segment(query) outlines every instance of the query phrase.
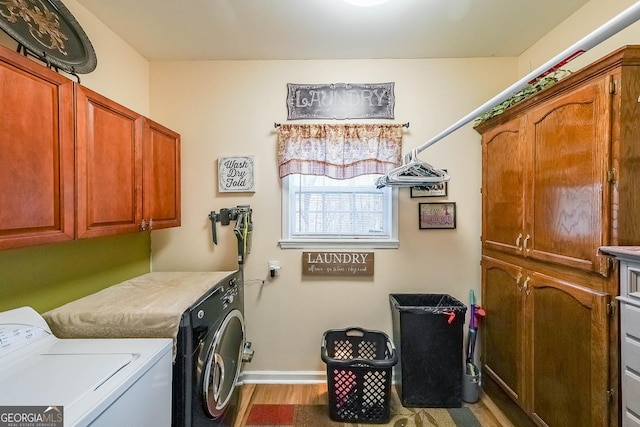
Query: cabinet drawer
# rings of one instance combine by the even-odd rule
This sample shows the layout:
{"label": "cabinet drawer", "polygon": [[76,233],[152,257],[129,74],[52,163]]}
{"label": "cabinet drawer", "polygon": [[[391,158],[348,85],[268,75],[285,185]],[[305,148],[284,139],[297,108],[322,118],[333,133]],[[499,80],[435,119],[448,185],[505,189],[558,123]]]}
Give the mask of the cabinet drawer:
{"label": "cabinet drawer", "polygon": [[623,333],[634,337],[640,341],[640,308],[629,304],[621,303],[621,321]]}
{"label": "cabinet drawer", "polygon": [[629,414],[631,413],[625,411],[624,413],[623,426],[626,427],[640,427],[640,419],[636,418],[633,414]]}
{"label": "cabinet drawer", "polygon": [[[637,373],[633,373],[625,369],[623,380],[623,392],[624,406],[623,410],[625,418],[629,419],[629,418],[633,419],[633,414],[640,414],[640,377],[637,376]],[[640,425],[640,420],[636,419],[636,424],[631,423],[631,425]]]}
{"label": "cabinet drawer", "polygon": [[623,356],[623,369],[626,375],[628,370],[635,372],[635,375],[640,376],[640,340],[635,339],[628,336],[624,336],[622,342],[623,350],[622,348]]}

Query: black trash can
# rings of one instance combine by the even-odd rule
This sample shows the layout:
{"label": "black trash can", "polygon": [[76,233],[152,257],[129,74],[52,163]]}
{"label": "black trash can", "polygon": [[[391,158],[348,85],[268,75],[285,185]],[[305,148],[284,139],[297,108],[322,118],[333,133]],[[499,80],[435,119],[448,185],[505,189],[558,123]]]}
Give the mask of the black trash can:
{"label": "black trash can", "polygon": [[327,367],[328,397],[330,418],[335,421],[361,423],[386,423],[390,417],[390,401],[393,366],[397,363],[397,354],[391,339],[383,332],[367,330],[357,327],[326,331],[322,337],[321,356]]}
{"label": "black trash can", "polygon": [[397,391],[404,407],[438,407],[449,408],[462,406],[463,344],[463,327],[465,320],[466,306],[454,297],[444,294],[390,294],[393,326],[393,340],[397,350],[399,362],[394,369]]}

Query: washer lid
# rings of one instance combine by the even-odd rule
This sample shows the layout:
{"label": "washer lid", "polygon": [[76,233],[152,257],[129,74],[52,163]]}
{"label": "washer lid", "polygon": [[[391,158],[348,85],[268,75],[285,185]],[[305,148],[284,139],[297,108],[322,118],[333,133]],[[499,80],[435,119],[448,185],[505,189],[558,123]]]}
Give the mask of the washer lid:
{"label": "washer lid", "polygon": [[69,407],[90,393],[99,392],[100,386],[107,382],[110,378],[139,356],[131,353],[113,354],[92,354],[88,353],[76,354],[64,354],[44,353],[29,356],[19,363],[14,364],[8,369],[0,372],[0,388],[5,391],[0,398],[0,405],[53,405]]}

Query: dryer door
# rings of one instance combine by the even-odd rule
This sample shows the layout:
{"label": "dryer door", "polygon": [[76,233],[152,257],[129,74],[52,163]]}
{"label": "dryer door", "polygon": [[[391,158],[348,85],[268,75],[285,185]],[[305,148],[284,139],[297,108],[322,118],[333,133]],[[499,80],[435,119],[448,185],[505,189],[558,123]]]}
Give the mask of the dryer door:
{"label": "dryer door", "polygon": [[203,404],[209,415],[215,419],[223,414],[235,388],[240,372],[242,360],[242,354],[245,341],[245,325],[242,313],[234,308],[225,318],[215,333],[214,339],[209,348],[207,355],[203,381]]}

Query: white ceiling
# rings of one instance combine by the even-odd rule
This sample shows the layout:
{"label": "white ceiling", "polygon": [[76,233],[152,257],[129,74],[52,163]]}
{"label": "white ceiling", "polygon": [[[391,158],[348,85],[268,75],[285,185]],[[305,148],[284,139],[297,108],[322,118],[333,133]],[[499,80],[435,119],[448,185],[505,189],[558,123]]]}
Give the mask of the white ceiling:
{"label": "white ceiling", "polygon": [[86,8],[149,60],[269,59],[320,59],[421,58],[517,56],[582,6],[589,0],[394,0],[382,5],[366,8],[349,5],[340,0],[77,0]]}

